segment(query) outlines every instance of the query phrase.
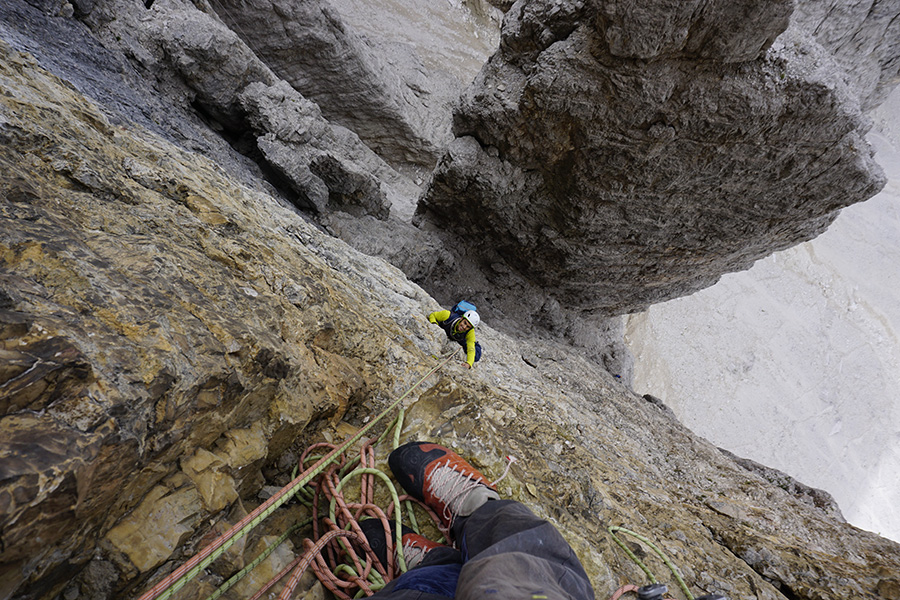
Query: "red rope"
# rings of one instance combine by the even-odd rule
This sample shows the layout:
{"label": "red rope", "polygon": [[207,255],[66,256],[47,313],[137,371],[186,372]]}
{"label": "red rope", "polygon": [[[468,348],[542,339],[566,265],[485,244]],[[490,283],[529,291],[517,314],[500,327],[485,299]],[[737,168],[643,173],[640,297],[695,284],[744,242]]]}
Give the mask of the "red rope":
{"label": "red rope", "polygon": [[[368,596],[374,593],[369,577],[374,568],[385,584],[400,574],[394,551],[395,539],[390,527],[394,509],[393,501],[385,510],[375,504],[375,491],[376,475],[360,474],[360,497],[358,502],[350,502],[338,488],[342,472],[349,469],[350,463],[343,455],[341,459],[304,487],[312,496],[312,539],[303,540],[304,553],[268,582],[251,600],[256,600],[290,573],[290,577],[279,595],[280,600],[289,598],[306,569],[310,568],[322,584],[340,600],[350,600],[361,590]],[[387,543],[388,565],[382,565],[370,547],[359,525],[362,518],[376,518],[381,522]],[[372,438],[363,443],[359,452],[359,468],[377,468]],[[300,467],[314,452],[326,449],[333,452],[334,444],[316,443],[307,448],[300,457]],[[437,514],[420,501],[403,494],[399,501],[411,500],[423,508],[438,528],[442,529]],[[335,521],[327,513],[333,499],[335,506]],[[335,574],[341,564],[351,567],[353,574],[344,569]]]}
{"label": "red rope", "polygon": [[186,584],[185,574],[198,569],[212,554],[224,546],[229,545],[254,521],[263,514],[267,515],[286,502],[301,484],[305,485],[322,470],[323,466],[342,453],[367,432],[383,417],[392,410],[416,387],[450,360],[454,355],[450,354],[440,363],[434,367],[424,376],[354,436],[347,440],[341,446],[327,445],[333,449],[329,453],[299,475],[281,490],[242,519],[223,534],[143,594],[138,600],[154,600],[162,594],[169,598],[174,592],[173,587],[180,581]]}
{"label": "red rope", "polygon": [[631,584],[626,584],[619,588],[610,598],[610,600],[617,600],[623,595],[628,592],[632,592],[636,593],[640,589],[636,586]]}

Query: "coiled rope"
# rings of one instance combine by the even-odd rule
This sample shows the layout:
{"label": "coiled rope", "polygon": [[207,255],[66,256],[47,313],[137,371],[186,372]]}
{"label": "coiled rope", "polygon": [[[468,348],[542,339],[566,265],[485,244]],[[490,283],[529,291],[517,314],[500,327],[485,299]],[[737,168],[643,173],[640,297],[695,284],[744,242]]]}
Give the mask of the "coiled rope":
{"label": "coiled rope", "polygon": [[[141,596],[138,600],[164,600],[168,599],[231,547],[235,543],[291,498],[335,461],[350,447],[363,437],[383,418],[394,409],[417,387],[431,375],[446,364],[453,357],[452,353],[430,370],[382,412],[341,445],[336,447],[295,478],[285,487],[242,519],[221,536],[212,542]],[[323,542],[319,540],[323,547],[336,535]]]}
{"label": "coiled rope", "polygon": [[[392,449],[397,449],[405,410],[401,408],[393,424],[387,427],[378,439],[371,438],[360,446],[359,457],[351,461],[343,454],[341,464],[334,463],[313,482],[301,489],[301,501],[311,509],[313,528],[312,540],[304,540],[306,554],[294,561],[269,581],[253,598],[258,599],[287,575],[291,575],[278,597],[285,600],[292,595],[305,569],[310,568],[318,579],[335,597],[346,600],[374,593],[407,569],[402,543],[403,527],[400,516],[403,506],[407,507],[407,516],[416,533],[420,533],[413,508],[416,504],[428,515],[434,528],[442,532],[445,539],[449,537],[437,514],[422,502],[407,495],[400,495],[389,477],[376,467],[375,447],[394,429]],[[376,520],[383,531],[385,564],[381,562],[372,549],[359,523],[366,518]],[[302,454],[298,467],[318,459],[312,452],[333,448],[332,444],[318,443],[311,446]],[[358,476],[360,481],[358,502],[348,502],[343,494],[346,484]],[[376,482],[386,487],[390,500],[385,511],[376,504],[375,494]],[[501,477],[490,484],[495,485],[506,476],[515,458],[507,456],[507,464]],[[323,546],[317,542],[327,537]]]}
{"label": "coiled rope", "polygon": [[[324,547],[320,557],[310,564],[315,575],[336,597],[347,600],[360,594],[370,595],[407,569],[402,549],[401,503],[413,501],[424,508],[437,527],[439,520],[437,515],[417,500],[397,493],[396,488],[384,472],[376,468],[374,446],[391,430],[389,426],[378,440],[372,438],[361,445],[359,458],[349,462],[333,465],[305,490],[313,515],[313,540],[338,531],[352,533]],[[371,549],[358,523],[364,518],[373,518],[378,520],[385,533],[387,564],[382,565]],[[377,478],[385,485],[391,499],[385,511],[375,503],[375,483]],[[347,502],[342,491],[347,483],[360,477],[360,498],[358,502]],[[280,594],[279,598],[288,598],[305,567],[300,566]],[[397,434],[402,428],[403,409],[396,419],[394,449],[400,440]],[[315,444],[305,452],[300,462],[313,459],[308,453],[330,444]],[[282,571],[267,585],[267,589],[287,574]],[[327,533],[321,533],[318,526],[320,519]],[[389,524],[393,514],[394,524],[393,533]]]}

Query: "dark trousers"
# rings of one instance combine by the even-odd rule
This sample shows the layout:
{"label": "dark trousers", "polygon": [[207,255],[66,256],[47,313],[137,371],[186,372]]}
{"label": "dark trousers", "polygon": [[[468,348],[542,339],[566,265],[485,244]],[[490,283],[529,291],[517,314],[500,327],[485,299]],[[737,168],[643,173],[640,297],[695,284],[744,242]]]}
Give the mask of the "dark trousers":
{"label": "dark trousers", "polygon": [[431,551],[420,565],[395,579],[372,597],[381,600],[445,600],[452,597],[461,600],[594,600],[594,593],[588,578],[575,553],[552,524],[536,517],[525,505],[509,500],[487,501],[470,516],[455,523],[453,529],[461,550],[442,548]]}

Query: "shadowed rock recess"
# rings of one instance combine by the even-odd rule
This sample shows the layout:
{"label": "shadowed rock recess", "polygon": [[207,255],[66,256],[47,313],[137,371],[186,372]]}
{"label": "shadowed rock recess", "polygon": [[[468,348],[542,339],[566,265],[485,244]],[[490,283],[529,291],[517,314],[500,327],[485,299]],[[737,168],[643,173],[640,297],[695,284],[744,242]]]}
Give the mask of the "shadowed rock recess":
{"label": "shadowed rock recess", "polygon": [[[900,545],[847,524],[828,495],[755,463],[722,452],[681,425],[658,399],[634,395],[617,375],[598,367],[590,336],[609,317],[709,285],[723,273],[822,232],[840,207],[869,198],[882,183],[862,136],[868,126],[860,107],[874,107],[897,82],[897,5],[870,1],[868,10],[814,10],[784,2],[505,2],[501,47],[462,96],[449,136],[448,89],[405,49],[404,59],[359,36],[322,2],[222,2],[91,0],[2,0],[0,18],[0,600],[135,598],[260,504],[266,490],[288,483],[300,450],[313,441],[345,439],[432,368],[451,348],[424,316],[461,292],[483,304],[485,357],[474,371],[451,362],[403,402],[409,408],[403,438],[437,440],[453,446],[494,479],[510,453],[519,459],[499,489],[556,523],[584,562],[599,598],[647,577],[614,542],[606,527],[621,526],[650,537],[673,560],[693,594],[720,593],[735,599],[900,599]],[[288,503],[199,574],[175,598],[204,598],[307,513],[299,503]],[[246,598],[303,551],[301,530],[223,597]],[[321,74],[352,67],[354,94],[300,85],[327,78],[300,72],[308,62]],[[286,60],[298,39],[318,40],[304,60]],[[555,336],[524,338],[520,331],[534,318]],[[661,561],[648,554],[646,563],[681,598]],[[400,217],[421,195],[415,226]],[[436,161],[428,181],[415,173]]]}

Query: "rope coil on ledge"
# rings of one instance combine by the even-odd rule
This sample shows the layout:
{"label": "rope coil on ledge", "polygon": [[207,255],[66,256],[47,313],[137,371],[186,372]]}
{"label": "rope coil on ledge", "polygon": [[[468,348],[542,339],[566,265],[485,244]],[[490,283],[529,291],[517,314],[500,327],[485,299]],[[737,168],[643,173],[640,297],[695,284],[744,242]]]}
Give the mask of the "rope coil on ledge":
{"label": "rope coil on ledge", "polygon": [[[402,550],[401,503],[413,502],[422,507],[437,527],[439,523],[438,516],[418,501],[406,495],[399,495],[387,475],[375,467],[374,445],[379,441],[373,438],[363,444],[358,458],[333,464],[312,483],[302,491],[312,511],[312,539],[305,540],[306,552],[270,581],[254,598],[258,598],[288,574],[293,573],[279,595],[279,600],[289,599],[307,566],[324,586],[338,598],[348,600],[362,594],[371,595],[407,569]],[[384,529],[389,563],[383,566],[370,547],[358,523],[365,518],[379,519]],[[380,480],[388,490],[391,500],[386,511],[377,505],[375,497],[376,480]],[[355,502],[348,501],[343,492],[345,486],[358,477],[360,485],[360,499]],[[317,458],[310,453],[323,448],[329,448],[331,444],[315,444],[306,450],[300,464]],[[402,412],[396,422],[396,428],[402,428]],[[391,518],[394,522],[393,533],[390,526]]]}
{"label": "rope coil on ledge", "polygon": [[[336,469],[333,465],[342,459],[342,455],[358,441],[368,434],[384,417],[396,408],[418,386],[453,358],[452,353],[424,375],[404,393],[354,435],[339,446],[327,444],[329,451],[323,457],[311,456],[301,460],[300,468],[310,460],[315,460],[314,464],[307,468],[277,493],[263,503],[142,595],[137,600],[166,600],[170,598],[244,536],[309,484],[325,473],[333,473]],[[293,568],[297,581],[313,560],[322,565],[317,548],[325,548],[339,538],[353,538],[363,549],[363,554],[370,557],[364,562],[360,562],[358,553],[354,550],[347,550],[356,567],[368,577],[372,570],[369,560],[376,560],[357,525],[356,532],[352,529],[326,535],[311,545]],[[233,576],[209,598],[219,598],[236,580]],[[288,598],[287,586],[280,597]],[[370,474],[370,483],[375,477]],[[346,463],[340,462],[341,466],[346,467]],[[381,437],[389,431],[389,426]],[[315,527],[317,519],[312,519]]]}

